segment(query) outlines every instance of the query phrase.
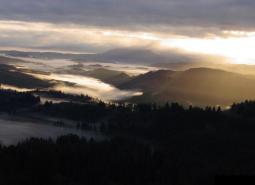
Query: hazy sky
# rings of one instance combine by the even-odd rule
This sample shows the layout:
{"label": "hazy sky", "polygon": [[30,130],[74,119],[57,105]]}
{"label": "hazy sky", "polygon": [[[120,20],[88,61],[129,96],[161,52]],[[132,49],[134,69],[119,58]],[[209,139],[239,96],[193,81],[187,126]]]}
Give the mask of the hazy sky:
{"label": "hazy sky", "polygon": [[248,63],[255,61],[255,53],[250,49],[255,47],[255,0],[0,0],[0,44],[1,48],[6,48],[50,50],[70,51],[77,52],[99,52],[118,47],[143,47],[157,49],[171,49],[175,48],[191,52],[220,55],[235,58],[237,62],[250,61]]}

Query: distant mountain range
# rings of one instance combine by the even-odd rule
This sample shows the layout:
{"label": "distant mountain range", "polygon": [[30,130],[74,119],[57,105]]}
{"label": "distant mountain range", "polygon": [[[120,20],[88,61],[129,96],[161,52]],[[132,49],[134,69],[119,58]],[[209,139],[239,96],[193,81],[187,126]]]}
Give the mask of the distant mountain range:
{"label": "distant mountain range", "polygon": [[85,57],[90,55],[88,54],[75,54],[69,53],[51,52],[39,52],[25,51],[7,50],[1,50],[0,53],[3,55],[11,57],[17,57],[28,58],[45,59],[69,59],[71,60],[76,58],[80,58]]}
{"label": "distant mountain range", "polygon": [[183,53],[176,51],[153,51],[148,49],[132,48],[118,48],[103,53],[93,54],[75,54],[69,53],[47,52],[38,52],[16,51],[6,51],[4,50],[0,51],[0,54],[12,57],[34,58],[39,59],[49,60],[56,59],[64,59],[71,60],[79,62],[91,62],[108,63],[131,64],[143,65],[161,68],[161,69],[182,70],[186,70],[192,68],[197,68],[201,67],[210,68],[215,68],[224,70],[244,74],[255,75],[255,65],[236,64],[232,64],[223,57],[206,55],[198,55]]}
{"label": "distant mountain range", "polygon": [[[106,69],[100,66],[96,69],[88,71],[81,69],[78,64],[69,69],[61,71],[63,73],[70,73],[93,77],[114,85],[121,89],[136,89],[144,91],[144,95],[137,97],[133,97],[128,101],[135,102],[149,102],[164,103],[168,101],[171,102],[179,102],[186,105],[197,105],[201,106],[212,105],[221,105],[226,106],[231,104],[234,102],[239,102],[247,99],[251,100],[255,100],[255,85],[254,66],[242,65],[229,65],[227,70],[222,70],[228,65],[224,64],[218,66],[217,69],[210,67],[198,67],[176,71],[167,69],[149,72],[135,77],[131,77],[123,72]],[[0,61],[3,65],[0,68],[0,83],[5,83],[22,87],[32,87],[34,86],[45,87],[49,86],[49,82],[42,81],[31,77],[16,70],[10,66],[4,65],[4,63],[13,62],[13,60],[19,61],[19,59],[12,59],[5,57],[0,57]],[[104,54],[98,55],[102,57],[102,59],[107,57],[116,59],[120,56],[129,56],[130,54],[118,51],[114,52],[112,51]],[[133,56],[133,60],[140,58],[139,54]],[[172,63],[176,66],[186,64],[176,63]],[[244,75],[244,73],[248,73],[250,75]]]}
{"label": "distant mountain range", "polygon": [[[93,54],[75,54],[69,53],[47,52],[38,52],[16,51],[3,51],[5,50],[0,51],[0,54],[13,57],[35,58],[40,59],[66,59],[78,61],[83,62],[90,62],[97,61],[95,62],[119,63],[136,64],[153,65],[162,64],[162,65],[170,63],[197,63],[202,61],[207,62],[206,60],[210,60],[212,63],[212,58],[208,56],[198,55],[190,55],[181,53],[174,51],[155,51],[147,49],[133,48],[120,48],[114,49],[103,53]],[[213,57],[213,59],[217,58],[218,57]]]}

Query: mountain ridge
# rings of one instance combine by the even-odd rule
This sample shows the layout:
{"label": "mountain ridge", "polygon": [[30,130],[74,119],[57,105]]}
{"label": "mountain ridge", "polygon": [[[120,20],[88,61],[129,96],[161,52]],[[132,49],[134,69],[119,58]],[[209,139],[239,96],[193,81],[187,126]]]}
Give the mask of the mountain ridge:
{"label": "mountain ridge", "polygon": [[142,97],[136,97],[133,99],[137,101],[141,100],[146,101],[146,98],[149,102],[153,101],[157,102],[178,101],[187,104],[202,105],[225,105],[241,101],[248,99],[255,99],[255,78],[251,78],[248,76],[226,71],[217,69],[205,68],[193,68],[188,70],[182,71],[175,71],[161,70],[147,73],[139,76],[133,79],[126,83],[121,85],[122,88],[133,89],[137,89],[141,90],[146,94]]}

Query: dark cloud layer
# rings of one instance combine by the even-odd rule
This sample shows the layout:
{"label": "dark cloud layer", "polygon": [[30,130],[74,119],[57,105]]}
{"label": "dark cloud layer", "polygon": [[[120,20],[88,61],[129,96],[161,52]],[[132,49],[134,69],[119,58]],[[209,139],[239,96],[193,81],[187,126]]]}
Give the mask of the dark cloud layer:
{"label": "dark cloud layer", "polygon": [[163,32],[179,32],[183,34],[190,35],[207,32],[216,33],[224,29],[243,30],[255,30],[255,13],[254,15],[255,4],[255,0],[0,0],[0,19],[10,20],[35,21],[51,22],[56,23],[71,23],[84,25],[101,26],[110,27],[120,29],[134,29],[155,30]]}

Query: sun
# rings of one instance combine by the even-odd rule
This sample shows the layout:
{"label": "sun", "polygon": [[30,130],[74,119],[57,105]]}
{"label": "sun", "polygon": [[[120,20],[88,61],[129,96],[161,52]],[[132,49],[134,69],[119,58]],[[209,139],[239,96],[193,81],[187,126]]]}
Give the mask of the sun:
{"label": "sun", "polygon": [[240,36],[223,38],[219,37],[213,38],[207,38],[203,39],[197,38],[195,39],[191,38],[171,39],[162,41],[161,44],[162,47],[168,47],[181,49],[189,52],[196,53],[215,55],[223,56],[229,59],[232,63],[241,64],[251,64],[249,65],[255,64],[255,33],[252,34],[250,33],[244,36]]}

